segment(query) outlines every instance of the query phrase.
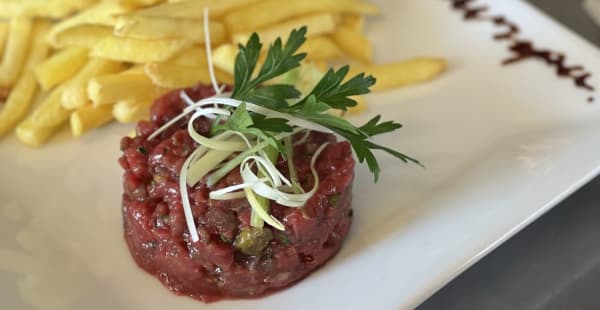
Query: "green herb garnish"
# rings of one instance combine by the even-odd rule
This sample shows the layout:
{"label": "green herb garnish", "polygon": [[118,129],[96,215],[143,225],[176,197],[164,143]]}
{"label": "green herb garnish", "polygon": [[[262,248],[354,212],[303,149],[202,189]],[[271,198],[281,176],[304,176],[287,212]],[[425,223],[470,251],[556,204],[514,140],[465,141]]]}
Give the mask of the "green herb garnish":
{"label": "green herb garnish", "polygon": [[[345,66],[337,70],[330,69],[304,98],[300,98],[301,94],[292,84],[264,84],[300,66],[300,62],[306,57],[306,53],[298,53],[298,50],[306,40],[306,26],[292,31],[286,43],[279,38],[270,46],[264,64],[254,77],[262,47],[258,36],[255,32],[245,45],[240,45],[235,65],[235,82],[231,98],[246,102],[251,102],[257,105],[291,115],[323,126],[348,140],[351,144],[360,163],[366,162],[376,182],[381,168],[372,150],[380,150],[386,152],[406,163],[410,162],[421,165],[419,161],[400,152],[373,142],[371,138],[378,135],[394,131],[403,126],[393,121],[381,122],[381,115],[376,116],[360,127],[355,126],[343,118],[330,114],[329,110],[338,110],[345,111],[358,103],[350,97],[369,93],[376,80],[373,76],[366,76],[363,72],[346,80],[350,67]],[[268,118],[248,111],[241,105],[225,123],[217,126],[221,130],[234,130],[251,134],[267,141],[281,152],[285,154],[285,148],[274,136],[279,133],[292,131],[292,127],[285,118]],[[295,104],[289,105],[290,100],[298,100]]]}
{"label": "green herb garnish", "polygon": [[[262,45],[256,33],[251,36],[246,45],[240,45],[235,65],[234,87],[230,98],[219,96],[204,98],[194,103],[183,91],[181,95],[189,104],[181,113],[149,136],[149,141],[193,111],[195,115],[189,118],[187,129],[191,138],[199,145],[185,160],[180,171],[179,184],[185,218],[192,242],[197,242],[199,238],[189,198],[188,187],[192,187],[204,177],[210,190],[210,199],[230,200],[245,197],[252,210],[250,227],[242,229],[234,241],[234,246],[247,255],[255,255],[264,249],[273,237],[271,230],[262,228],[266,224],[279,231],[285,230],[285,225],[269,213],[271,201],[289,208],[302,208],[317,191],[320,183],[316,165],[319,155],[327,148],[328,143],[321,144],[312,155],[309,168],[314,181],[311,190],[306,190],[300,186],[294,165],[292,135],[302,132],[318,131],[337,134],[349,141],[360,163],[366,162],[376,182],[379,176],[380,168],[372,150],[382,150],[406,162],[421,164],[416,160],[397,151],[373,142],[372,137],[400,129],[401,125],[393,121],[381,121],[381,115],[376,116],[360,127],[330,113],[331,110],[344,111],[358,104],[350,97],[369,93],[376,81],[374,77],[362,73],[348,79],[349,67],[345,66],[337,70],[329,69],[311,89],[302,84],[304,90],[310,89],[304,96],[293,84],[282,83],[295,74],[306,54],[297,52],[306,40],[306,26],[292,31],[285,45],[279,38],[270,46],[264,64],[257,70]],[[195,119],[204,116],[214,119],[211,138],[198,133],[193,125]],[[240,169],[241,183],[217,189],[215,185],[236,167]],[[279,154],[288,161],[289,179],[277,168],[276,163]],[[216,79],[212,75],[213,89],[220,94]],[[207,54],[211,48],[207,43]],[[205,27],[209,28],[206,18]]]}

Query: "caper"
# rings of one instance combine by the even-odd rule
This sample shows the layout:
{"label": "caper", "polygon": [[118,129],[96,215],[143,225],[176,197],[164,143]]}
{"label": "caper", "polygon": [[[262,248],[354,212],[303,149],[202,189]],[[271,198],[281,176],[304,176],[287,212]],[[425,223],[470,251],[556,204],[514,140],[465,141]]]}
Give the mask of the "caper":
{"label": "caper", "polygon": [[337,206],[340,196],[340,195],[338,192],[327,197],[328,201],[330,206],[335,207]]}
{"label": "caper", "polygon": [[260,254],[267,245],[273,238],[273,232],[268,228],[264,228],[246,227],[241,230],[237,236],[234,242],[234,246],[241,252],[247,255],[255,256]]}

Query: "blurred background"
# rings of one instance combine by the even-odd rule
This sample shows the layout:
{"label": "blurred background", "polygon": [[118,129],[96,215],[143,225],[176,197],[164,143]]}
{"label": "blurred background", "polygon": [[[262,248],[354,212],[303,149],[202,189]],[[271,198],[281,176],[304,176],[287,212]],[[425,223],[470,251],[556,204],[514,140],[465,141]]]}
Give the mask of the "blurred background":
{"label": "blurred background", "polygon": [[[523,231],[501,246],[438,292],[421,306],[419,310],[442,309],[448,310],[455,309],[580,309],[584,310],[600,309],[600,245],[600,178],[597,178]],[[527,0],[529,2],[596,45],[600,47],[600,0]]]}

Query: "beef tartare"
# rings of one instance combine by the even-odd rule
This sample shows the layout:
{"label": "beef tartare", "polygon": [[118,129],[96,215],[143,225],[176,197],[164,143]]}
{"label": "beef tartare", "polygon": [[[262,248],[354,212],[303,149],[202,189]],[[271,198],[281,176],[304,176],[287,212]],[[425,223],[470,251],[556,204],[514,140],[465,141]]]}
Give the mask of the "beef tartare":
{"label": "beef tartare", "polygon": [[[334,135],[312,132],[306,137],[297,133],[296,139],[305,138],[294,146],[294,160],[300,182],[306,188],[312,187],[313,180],[310,170],[310,161],[317,148],[325,142],[329,143],[319,156],[316,168],[320,181],[317,191],[303,208],[288,208],[271,201],[270,212],[284,224],[286,230],[282,231],[266,227],[256,228],[250,226],[251,209],[246,199],[214,200],[209,199],[209,189],[203,180],[188,190],[194,218],[200,238],[198,242],[193,242],[186,228],[178,181],[181,168],[188,155],[197,147],[186,131],[187,119],[183,119],[164,132],[156,139],[148,140],[149,135],[181,112],[185,105],[180,98],[180,91],[175,91],[157,100],[151,109],[151,121],[138,123],[136,138],[122,138],[121,147],[123,154],[119,161],[124,170],[123,214],[125,237],[132,255],[139,266],[154,276],[175,293],[190,296],[207,302],[229,297],[239,298],[256,296],[288,286],[321,266],[338,251],[349,229],[352,216],[351,206],[354,163],[349,142],[335,142]],[[215,189],[242,183],[239,170],[233,170],[216,184]],[[185,91],[192,99],[197,100],[214,94],[211,87],[199,86]],[[197,119],[194,124],[198,131],[208,136],[212,122],[207,119]],[[280,157],[276,166],[287,172],[287,163]]]}
{"label": "beef tartare", "polygon": [[174,91],[155,101],[151,109],[151,120],[138,123],[136,137],[124,137],[121,142],[122,156],[119,161],[125,171],[122,209],[125,238],[134,259],[139,266],[153,275],[174,292],[208,302],[226,298],[252,298],[289,286],[324,264],[338,252],[349,230],[352,218],[351,204],[355,162],[353,152],[361,163],[366,162],[376,181],[380,168],[372,150],[382,150],[406,162],[417,161],[395,150],[375,143],[371,137],[398,129],[402,126],[377,116],[358,128],[330,111],[343,111],[358,104],[351,97],[367,93],[376,80],[362,73],[346,80],[348,66],[325,72],[311,89],[303,94],[290,81],[299,74],[291,70],[299,67],[306,54],[296,52],[305,41],[306,27],[293,31],[284,45],[279,38],[270,46],[261,68],[257,69],[262,46],[257,35],[253,34],[236,58],[233,87],[219,86],[213,74],[212,85]]}

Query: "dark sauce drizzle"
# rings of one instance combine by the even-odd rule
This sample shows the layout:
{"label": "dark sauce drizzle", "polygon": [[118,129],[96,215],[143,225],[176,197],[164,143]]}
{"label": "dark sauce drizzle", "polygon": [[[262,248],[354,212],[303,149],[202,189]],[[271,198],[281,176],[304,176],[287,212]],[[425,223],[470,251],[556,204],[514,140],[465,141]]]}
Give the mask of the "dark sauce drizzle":
{"label": "dark sauce drizzle", "polygon": [[[543,61],[556,69],[556,73],[559,77],[570,78],[574,83],[576,87],[590,91],[596,90],[588,81],[592,74],[583,67],[579,65],[571,66],[566,66],[566,56],[562,53],[547,49],[542,49],[535,46],[533,42],[527,40],[517,39],[520,32],[519,26],[505,17],[500,15],[494,15],[486,14],[489,9],[487,6],[476,4],[477,0],[451,0],[454,9],[462,12],[464,20],[484,21],[491,22],[496,26],[503,29],[503,32],[494,34],[494,40],[499,41],[510,41],[509,50],[514,54],[509,58],[501,62],[504,65],[509,65],[530,59],[535,59]],[[587,101],[591,103],[595,101],[594,97],[590,96]]]}

